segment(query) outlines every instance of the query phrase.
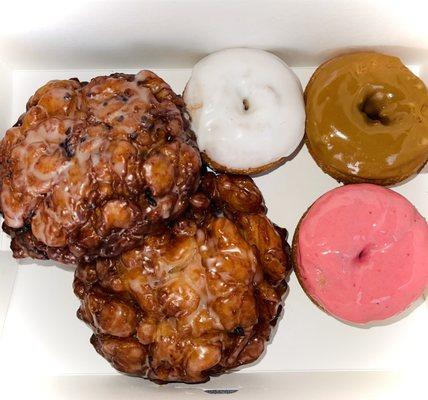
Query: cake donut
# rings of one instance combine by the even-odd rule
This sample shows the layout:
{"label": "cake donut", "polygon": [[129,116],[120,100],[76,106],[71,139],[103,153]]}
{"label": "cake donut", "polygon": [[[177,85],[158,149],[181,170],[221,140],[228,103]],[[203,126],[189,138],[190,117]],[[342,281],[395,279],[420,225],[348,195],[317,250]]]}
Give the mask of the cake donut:
{"label": "cake donut", "polygon": [[402,196],[391,190],[373,184],[353,184],[334,189],[321,196],[309,209],[301,219],[293,239],[293,257],[296,274],[304,290],[314,303],[332,315],[342,320],[357,324],[362,324],[387,319],[407,309],[414,301],[420,297],[428,286],[428,227],[426,222],[411,203]]}
{"label": "cake donut", "polygon": [[337,180],[346,183],[373,183],[381,185],[391,185],[399,182],[418,172],[428,160],[428,91],[424,83],[402,64],[399,58],[372,52],[362,52],[340,56],[324,63],[314,73],[305,91],[306,111],[306,143],[310,153],[322,170]]}
{"label": "cake donut", "polygon": [[301,84],[290,68],[280,59],[274,55],[262,50],[243,48],[234,48],[220,51],[212,54],[199,61],[193,69],[191,77],[185,89],[183,96],[191,117],[191,126],[196,135],[199,148],[205,161],[214,169],[225,172],[247,174],[260,173],[278,166],[295,150],[303,138],[305,114]]}

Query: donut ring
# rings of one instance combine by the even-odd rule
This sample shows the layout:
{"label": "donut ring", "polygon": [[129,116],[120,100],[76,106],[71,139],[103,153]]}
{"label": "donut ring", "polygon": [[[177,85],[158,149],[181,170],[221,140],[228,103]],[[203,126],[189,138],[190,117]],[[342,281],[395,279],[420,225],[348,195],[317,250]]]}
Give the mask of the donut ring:
{"label": "donut ring", "polygon": [[324,172],[341,182],[348,183],[373,183],[386,186],[397,183],[417,173],[428,160],[428,91],[424,83],[402,64],[399,58],[371,52],[362,52],[344,55],[328,61],[320,66],[312,76],[305,90],[306,114],[306,144],[311,155]]}
{"label": "donut ring", "polygon": [[183,94],[191,119],[192,130],[196,133],[199,148],[206,163],[217,171],[239,174],[254,174],[273,169],[285,161],[287,156],[293,153],[303,139],[305,113],[301,86],[297,77],[283,61],[274,55],[262,50],[241,48],[221,50],[208,56],[196,64]]}
{"label": "donut ring", "polygon": [[313,303],[326,312],[342,320],[356,324],[365,324],[370,322],[384,320],[402,312],[421,296],[428,285],[428,226],[425,220],[408,200],[391,190],[370,184],[352,184],[333,189],[322,196],[312,204],[300,220],[293,237],[292,258],[295,272],[301,286]]}

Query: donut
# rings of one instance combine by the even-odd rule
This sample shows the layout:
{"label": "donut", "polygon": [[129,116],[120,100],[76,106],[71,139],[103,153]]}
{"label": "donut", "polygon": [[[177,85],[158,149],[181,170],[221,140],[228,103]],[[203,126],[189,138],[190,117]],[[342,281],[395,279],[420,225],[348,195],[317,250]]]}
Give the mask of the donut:
{"label": "donut", "polygon": [[217,171],[241,174],[251,174],[260,173],[274,168],[284,162],[285,158],[293,153],[303,138],[305,114],[301,85],[297,77],[283,61],[274,55],[262,50],[243,48],[235,48],[220,51],[205,57],[194,66],[191,76],[184,91],[183,97],[191,118],[191,126],[196,135],[199,148],[206,163]]}
{"label": "donut", "polygon": [[74,290],[80,301],[78,317],[93,329],[91,342],[98,353],[109,361],[118,371],[163,383],[177,381],[191,383],[207,381],[211,375],[218,375],[236,367],[253,362],[262,355],[282,308],[282,302],[287,286],[286,279],[290,271],[289,252],[285,230],[277,227],[267,219],[262,195],[249,177],[207,174],[203,176],[199,191],[191,196],[187,212],[171,224],[171,228],[158,235],[146,235],[142,244],[112,259],[98,259],[92,262],[79,264],[75,272]]}
{"label": "donut", "polygon": [[359,52],[340,56],[324,63],[315,71],[305,90],[306,114],[306,144],[311,155],[324,172],[341,182],[348,183],[372,183],[386,186],[395,184],[417,173],[428,160],[428,91],[424,83],[402,64],[399,58],[372,52]]}
{"label": "donut", "polygon": [[342,320],[356,324],[364,324],[389,318],[405,310],[417,299],[421,296],[428,285],[428,227],[426,221],[409,201],[392,190],[371,184],[351,184],[331,190],[316,200],[300,221],[293,239],[293,258],[295,272],[303,289],[313,302],[330,314]]}
{"label": "donut", "polygon": [[185,212],[189,198],[199,186],[201,158],[188,122],[182,98],[174,93],[168,84],[152,72],[144,70],[134,75],[118,73],[94,78],[89,82],[80,82],[76,79],[51,81],[39,89],[28,101],[26,111],[0,142],[0,212],[4,216],[3,230],[11,236],[11,248],[15,258],[50,259],[72,265],[83,259],[87,261],[99,257],[114,257],[139,244],[145,235],[163,229],[165,225]]}

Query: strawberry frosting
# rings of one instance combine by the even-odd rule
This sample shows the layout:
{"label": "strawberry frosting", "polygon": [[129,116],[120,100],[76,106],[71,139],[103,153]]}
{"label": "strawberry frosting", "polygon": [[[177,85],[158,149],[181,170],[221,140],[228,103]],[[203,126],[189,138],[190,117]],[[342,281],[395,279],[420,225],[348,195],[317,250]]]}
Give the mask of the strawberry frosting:
{"label": "strawberry frosting", "polygon": [[299,278],[306,292],[314,301],[331,314],[343,320],[359,324],[386,319],[408,308],[416,299],[420,297],[428,286],[428,224],[408,200],[391,190],[371,184],[353,184],[334,189],[321,196],[311,207],[300,223],[296,247]]}

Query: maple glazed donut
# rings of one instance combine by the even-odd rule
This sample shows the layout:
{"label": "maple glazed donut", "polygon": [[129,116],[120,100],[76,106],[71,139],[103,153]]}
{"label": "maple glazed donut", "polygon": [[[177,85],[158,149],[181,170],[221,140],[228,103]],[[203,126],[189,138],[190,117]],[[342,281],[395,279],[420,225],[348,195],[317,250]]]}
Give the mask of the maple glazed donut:
{"label": "maple glazed donut", "polygon": [[263,352],[281,309],[281,301],[287,287],[285,280],[290,271],[289,247],[286,241],[286,231],[274,225],[267,217],[261,193],[249,177],[208,174],[202,178],[201,190],[190,198],[190,205],[186,213],[161,235],[147,235],[141,245],[112,259],[99,259],[93,262],[79,264],[75,274],[74,290],[81,303],[77,316],[89,325],[94,332],[91,341],[96,350],[120,371],[153,380],[159,383],[178,381],[190,383],[202,382],[229,369],[255,361]]}
{"label": "maple glazed donut", "polygon": [[387,319],[405,310],[423,294],[428,285],[428,228],[427,223],[410,202],[394,191],[372,184],[351,184],[331,190],[316,200],[301,219],[293,239],[293,257],[296,274],[304,290],[314,303],[335,317],[352,323],[361,324]]}
{"label": "maple glazed donut", "polygon": [[199,148],[205,161],[215,170],[232,173],[251,174],[259,173],[274,168],[283,162],[285,158],[295,151],[303,137],[305,113],[301,84],[291,69],[280,59],[274,55],[262,50],[243,48],[235,48],[220,51],[207,56],[194,66],[191,77],[185,89],[183,97],[191,117],[191,126],[196,135]]}
{"label": "maple glazed donut", "polygon": [[399,58],[372,52],[363,52],[343,55],[326,62],[317,69],[310,80],[305,91],[306,111],[306,143],[310,153],[322,170],[337,180],[346,183],[373,183],[381,185],[391,185],[399,182],[418,172],[428,160],[428,91],[424,83],[402,64]]}

